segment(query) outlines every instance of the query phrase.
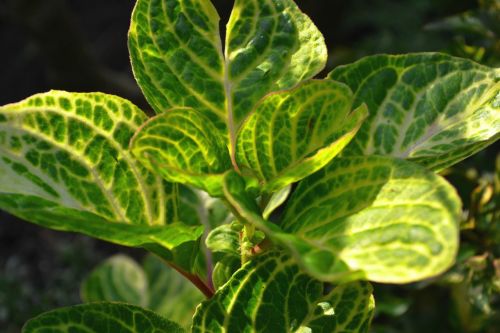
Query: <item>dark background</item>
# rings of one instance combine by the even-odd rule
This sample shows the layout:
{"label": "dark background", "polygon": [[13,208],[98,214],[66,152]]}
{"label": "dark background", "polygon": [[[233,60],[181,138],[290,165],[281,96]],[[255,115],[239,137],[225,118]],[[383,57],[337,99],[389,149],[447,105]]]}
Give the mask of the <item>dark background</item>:
{"label": "dark background", "polygon": [[[18,101],[36,93],[56,89],[75,91],[101,91],[126,97],[149,112],[148,107],[132,77],[127,50],[127,32],[134,0],[0,0],[0,105]],[[56,232],[37,227],[0,212],[0,332],[18,332],[23,322],[32,316],[55,307],[79,303],[78,287],[85,275],[101,260],[116,252],[126,252],[137,257],[142,255],[141,251],[121,248],[79,235]],[[325,0],[297,0],[298,4],[313,20],[324,34],[330,53],[328,70],[337,65],[353,61],[365,55],[377,53],[396,53],[449,50],[453,41],[453,33],[429,31],[423,28],[429,23],[463,11],[478,8],[476,0],[353,0],[347,1]],[[378,316],[375,323],[395,322],[392,328],[396,332],[458,332],[447,313],[449,294],[446,290],[431,287],[424,293],[415,293],[406,289],[391,289],[386,294],[385,287],[377,287],[382,297],[393,293],[418,299],[407,313],[415,319],[410,321]],[[233,1],[213,0],[221,12],[222,22],[226,21]],[[484,169],[493,168],[492,159],[483,157],[469,163],[485,163]],[[436,306],[444,306],[441,312],[436,311]]]}

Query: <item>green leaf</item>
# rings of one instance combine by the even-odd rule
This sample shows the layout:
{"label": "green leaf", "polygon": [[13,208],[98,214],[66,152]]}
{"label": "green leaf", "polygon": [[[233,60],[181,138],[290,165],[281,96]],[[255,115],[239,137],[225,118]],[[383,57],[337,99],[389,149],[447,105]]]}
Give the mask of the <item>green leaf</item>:
{"label": "green leaf", "polygon": [[292,185],[291,184],[285,187],[284,187],[280,190],[272,194],[262,214],[262,215],[264,219],[268,219],[274,211],[284,203],[288,198],[290,194],[292,189]]}
{"label": "green leaf", "polygon": [[224,224],[212,230],[207,236],[206,241],[207,248],[214,252],[221,252],[238,256],[240,255],[240,231],[236,229],[233,225],[229,224]]}
{"label": "green leaf", "polygon": [[365,282],[354,283],[338,286],[325,296],[323,283],[313,279],[304,273],[288,255],[283,255],[273,252],[255,258],[239,269],[227,283],[217,292],[213,298],[204,302],[199,306],[193,319],[192,332],[208,332],[212,333],[223,332],[326,332],[330,333],[351,332],[367,332],[374,308],[371,285]]}
{"label": "green leaf", "polygon": [[[64,207],[93,213],[109,220],[140,225],[163,225],[176,219],[175,190],[170,184],[166,194],[161,178],[150,173],[134,160],[128,151],[129,140],[137,129],[146,119],[145,114],[128,101],[114,96],[97,93],[86,94],[52,91],[48,93],[35,95],[21,102],[0,107],[0,114],[3,120],[0,124],[0,189],[2,196],[12,194],[36,196],[59,204]],[[169,205],[172,211],[166,210]]]}
{"label": "green leaf", "polygon": [[23,328],[22,333],[41,333],[56,332],[67,333],[74,332],[97,333],[177,333],[186,332],[180,326],[162,317],[151,311],[127,304],[117,303],[100,302],[57,309],[43,314],[28,321]]}
{"label": "green leaf", "polygon": [[196,241],[203,231],[198,227],[189,227],[173,222],[177,220],[177,187],[150,173],[133,158],[128,150],[129,140],[147,116],[130,102],[114,96],[97,93],[86,94],[52,91],[48,93],[35,95],[21,102],[0,107],[0,208],[24,219],[52,229],[77,232],[127,246],[148,246],[154,244],[169,251],[184,243]]}
{"label": "green leaf", "polygon": [[149,300],[147,279],[143,270],[134,260],[127,256],[123,255],[115,255],[102,263],[89,274],[82,283],[80,293],[82,301],[86,303],[100,301],[109,301],[122,302],[143,307],[148,307]]}
{"label": "green leaf", "polygon": [[245,195],[243,180],[234,173],[228,174],[225,179],[225,193],[228,200],[242,218],[254,224],[267,233],[269,237],[289,250],[304,269],[317,278],[326,281],[345,281],[362,278],[378,282],[395,283],[408,283],[440,274],[453,264],[458,246],[459,224],[461,209],[460,201],[454,189],[440,177],[413,163],[387,157],[337,158],[325,168],[300,182],[289,201],[279,227],[261,218],[254,202]]}
{"label": "green leaf", "polygon": [[343,262],[352,273],[358,271],[372,281],[392,283],[405,283],[420,280],[442,273],[453,264],[457,252],[461,207],[460,200],[452,186],[440,177],[412,163],[397,159],[374,157],[339,158],[324,169],[301,182],[290,199],[281,223],[283,231],[296,236],[308,246],[299,250],[303,262],[314,275],[326,280],[344,271]]}
{"label": "green leaf", "polygon": [[134,74],[146,97],[157,113],[176,107],[192,107],[210,119],[234,149],[236,131],[243,120],[261,98],[271,91],[290,87],[317,74],[326,62],[327,51],[322,35],[307,16],[301,12],[292,0],[236,0],[228,25],[224,53],[219,30],[219,17],[211,2],[206,0],[139,0],[134,10],[129,35],[129,46]]}
{"label": "green leaf", "polygon": [[326,62],[327,52],[322,35],[308,17],[302,13],[293,0],[236,0],[227,27],[225,57],[228,63],[227,77],[230,90],[230,101],[234,102],[234,120],[236,125],[240,124],[261,98],[271,91],[290,88],[302,81],[310,78],[322,70]]}
{"label": "green leaf", "polygon": [[158,114],[176,107],[193,107],[214,122],[219,129],[225,130],[226,119],[225,106],[226,100],[224,86],[224,60],[222,55],[219,28],[219,17],[211,2],[206,0],[138,0],[133,12],[129,34],[129,48],[134,75],[149,103]]}
{"label": "green leaf", "polygon": [[81,293],[83,302],[110,301],[123,302],[144,307],[174,321],[180,325],[187,328],[191,325],[193,315],[196,307],[205,297],[187,280],[156,257],[151,255],[146,256],[141,267],[132,259],[124,255],[115,255],[107,260],[92,271],[82,284]]}
{"label": "green leaf", "polygon": [[484,148],[499,138],[500,128],[500,70],[482,66],[470,61],[441,54],[422,53],[396,56],[387,55],[369,56],[353,64],[339,67],[329,74],[329,78],[345,83],[355,92],[356,99],[355,106],[365,102],[369,107],[370,116],[343,155],[388,155],[412,160],[433,170],[441,170],[458,162]]}
{"label": "green leaf", "polygon": [[222,175],[225,171],[231,168],[231,163],[227,147],[210,120],[201,114],[190,108],[177,108],[157,116],[145,123],[134,137],[131,143],[131,150],[134,156],[150,170],[162,175],[166,180],[179,183],[188,184],[202,189],[214,196],[220,195],[222,191],[220,187]]}
{"label": "green leaf", "polygon": [[268,193],[276,191],[313,173],[323,167],[341,151],[350,141],[354,136],[367,115],[366,107],[362,106],[351,112],[353,99],[352,93],[348,87],[336,82],[325,80],[311,80],[291,90],[272,94],[262,100],[242,126],[237,138],[236,159],[238,164],[243,170],[248,169],[263,183],[263,191]]}

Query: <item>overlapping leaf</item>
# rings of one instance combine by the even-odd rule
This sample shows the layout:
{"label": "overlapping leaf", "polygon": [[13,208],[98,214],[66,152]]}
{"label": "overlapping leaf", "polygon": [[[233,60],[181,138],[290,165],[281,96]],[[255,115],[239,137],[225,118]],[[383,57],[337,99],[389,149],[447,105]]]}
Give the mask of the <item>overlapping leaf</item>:
{"label": "overlapping leaf", "polygon": [[134,132],[146,117],[140,110],[129,102],[118,97],[97,93],[85,94],[54,91],[48,93],[36,95],[18,103],[0,107],[0,208],[29,221],[54,229],[81,232],[91,236],[130,246],[141,246],[156,244],[168,250],[186,242],[194,241],[200,236],[201,230],[171,223],[177,220],[177,188],[149,172],[132,157],[128,150],[129,141]]}
{"label": "overlapping leaf", "polygon": [[321,34],[306,15],[301,12],[292,0],[268,0],[236,1],[228,25],[224,55],[219,30],[219,17],[211,2],[207,0],[139,0],[135,8],[129,35],[129,47],[135,76],[149,102],[157,112],[163,112],[173,107],[192,107],[209,118],[226,138],[234,145],[235,133],[239,125],[261,97],[272,91],[293,86],[302,80],[312,77],[321,70],[326,61],[326,48]]}
{"label": "overlapping leaf", "polygon": [[107,260],[93,271],[82,284],[81,293],[84,302],[107,301],[118,301],[140,306],[152,310],[184,327],[190,326],[196,305],[203,300],[203,295],[183,277],[153,256],[147,256],[143,263],[143,267],[139,266],[133,259],[122,255],[116,255]]}
{"label": "overlapping leaf", "polygon": [[111,303],[104,302],[100,303],[93,303],[57,309],[43,314],[27,322],[21,333],[73,332],[100,333],[170,333],[180,333],[185,332],[180,326],[162,317],[151,311],[143,309],[139,307],[121,303]]}
{"label": "overlapping leaf", "polygon": [[203,189],[214,196],[221,195],[221,178],[223,173],[231,167],[231,163],[225,143],[209,119],[192,109],[188,108],[176,108],[157,116],[146,123],[132,140],[131,151],[145,166],[159,174],[169,181],[189,184]]}
{"label": "overlapping leaf", "polygon": [[230,86],[229,97],[234,103],[234,120],[236,124],[240,123],[262,97],[269,92],[292,87],[303,80],[310,78],[319,72],[326,63],[327,53],[322,35],[308,17],[302,13],[293,0],[236,0],[227,28],[225,57],[228,64],[227,80]]}
{"label": "overlapping leaf", "polygon": [[226,176],[225,192],[229,201],[243,218],[256,224],[268,233],[269,237],[288,248],[307,271],[321,280],[330,281],[346,280],[364,277],[376,282],[405,283],[430,277],[442,272],[453,263],[458,246],[460,202],[453,188],[438,176],[413,163],[391,158],[373,157],[338,158],[323,169],[301,182],[288,202],[280,227],[261,219],[254,202],[244,194],[244,184],[234,173]]}
{"label": "overlapping leaf", "polygon": [[365,105],[351,112],[353,98],[352,93],[348,87],[342,84],[327,80],[311,80],[289,91],[285,91],[273,94],[263,99],[242,126],[237,138],[236,159],[238,164],[242,169],[246,168],[262,182],[262,191],[269,192],[274,192],[313,173],[323,167],[341,151],[353,138],[367,114]]}
{"label": "overlapping leaf", "polygon": [[433,170],[439,170],[454,164],[471,155],[498,139],[500,131],[500,71],[476,64],[468,60],[456,58],[441,54],[424,53],[398,56],[381,55],[367,57],[353,64],[339,67],[330,73],[329,78],[345,83],[354,91],[356,98],[355,106],[365,102],[370,110],[370,115],[351,145],[346,150],[344,155],[388,155],[413,160]]}
{"label": "overlapping leaf", "polygon": [[206,301],[199,306],[193,320],[193,332],[277,332],[303,332],[307,331],[320,332],[367,332],[374,306],[371,294],[371,287],[367,282],[353,283],[339,286],[324,296],[323,284],[304,273],[289,256],[272,252],[255,258],[243,266],[216,294],[211,300]]}

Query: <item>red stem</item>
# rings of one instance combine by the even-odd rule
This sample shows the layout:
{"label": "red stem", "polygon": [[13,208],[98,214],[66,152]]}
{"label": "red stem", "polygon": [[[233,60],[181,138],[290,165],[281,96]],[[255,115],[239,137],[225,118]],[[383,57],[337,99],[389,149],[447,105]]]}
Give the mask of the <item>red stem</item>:
{"label": "red stem", "polygon": [[181,269],[175,265],[171,263],[168,264],[173,268],[190,281],[194,285],[208,298],[212,298],[215,292],[208,286],[197,276],[193,274],[191,274]]}

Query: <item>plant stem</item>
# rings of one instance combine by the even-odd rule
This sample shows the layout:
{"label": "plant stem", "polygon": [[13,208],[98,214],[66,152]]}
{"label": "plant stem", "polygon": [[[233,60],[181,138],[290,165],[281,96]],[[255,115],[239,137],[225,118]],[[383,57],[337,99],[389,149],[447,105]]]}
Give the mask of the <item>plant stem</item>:
{"label": "plant stem", "polygon": [[196,275],[187,272],[183,270],[175,265],[171,263],[168,263],[171,267],[177,271],[186,278],[194,285],[209,299],[213,297],[215,292],[212,288],[211,288],[203,281]]}

